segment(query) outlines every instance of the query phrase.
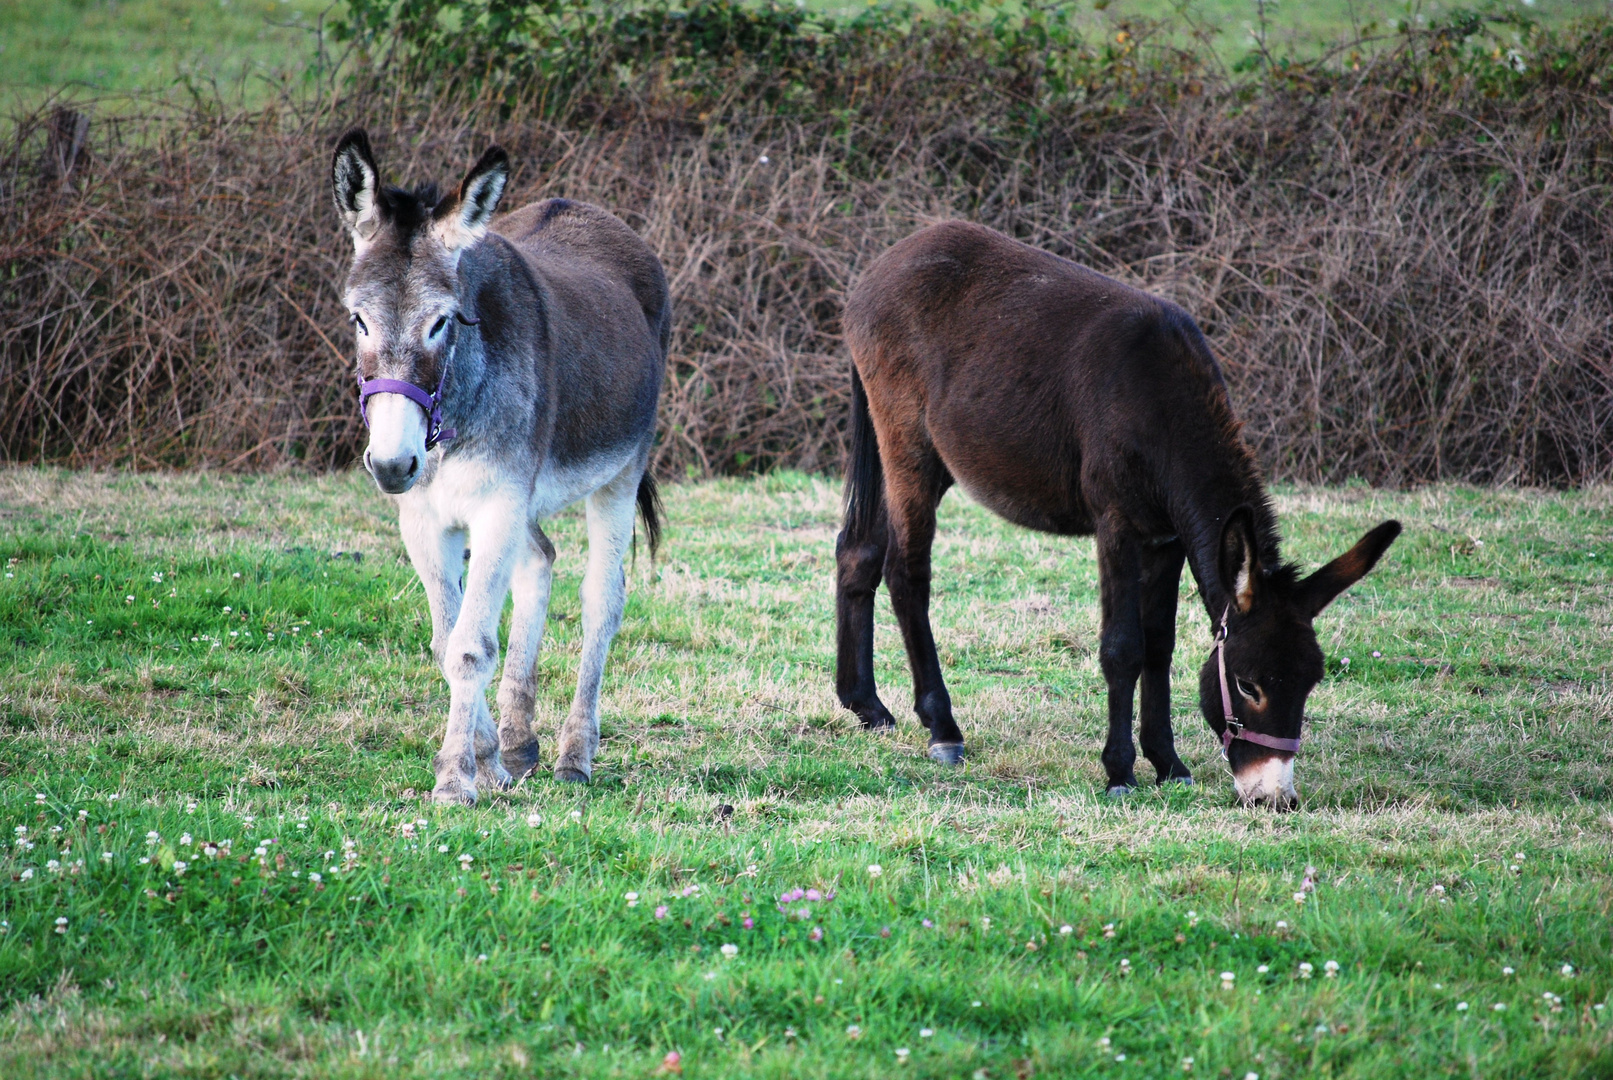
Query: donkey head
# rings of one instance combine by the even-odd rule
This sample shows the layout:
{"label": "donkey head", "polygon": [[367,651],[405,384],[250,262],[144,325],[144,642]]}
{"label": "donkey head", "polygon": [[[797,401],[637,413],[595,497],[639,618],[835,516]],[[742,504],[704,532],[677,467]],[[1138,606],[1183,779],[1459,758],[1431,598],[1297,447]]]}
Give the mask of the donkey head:
{"label": "donkey head", "polygon": [[[1247,804],[1266,803],[1279,810],[1293,809],[1299,799],[1293,783],[1293,766],[1307,698],[1324,674],[1323,656],[1313,629],[1313,619],[1333,599],[1368,573],[1402,530],[1398,521],[1386,521],[1367,533],[1352,549],[1302,580],[1290,566],[1262,566],[1251,510],[1242,506],[1227,519],[1221,538],[1218,570],[1222,588],[1230,600],[1221,641],[1201,670],[1199,700],[1208,724],[1223,739],[1237,794]],[[1228,699],[1234,717],[1232,741],[1226,741]]]}
{"label": "donkey head", "polygon": [[382,490],[397,495],[412,487],[425,464],[432,421],[426,401],[435,404],[452,357],[459,323],[474,324],[462,309],[458,270],[462,254],[485,236],[509,177],[509,158],[500,147],[488,148],[454,193],[442,198],[433,184],[410,191],[382,185],[366,132],[356,128],[340,138],[332,165],[333,200],[354,244],[355,256],[343,295],[357,339],[357,373],[360,384],[387,379],[364,403],[371,436],[363,461]]}

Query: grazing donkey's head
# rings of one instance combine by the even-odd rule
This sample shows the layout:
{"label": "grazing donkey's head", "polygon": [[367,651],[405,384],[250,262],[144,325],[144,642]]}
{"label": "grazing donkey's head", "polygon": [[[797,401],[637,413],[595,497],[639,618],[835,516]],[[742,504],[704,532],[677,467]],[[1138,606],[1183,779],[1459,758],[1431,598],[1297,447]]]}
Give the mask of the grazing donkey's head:
{"label": "grazing donkey's head", "polygon": [[426,454],[439,438],[437,405],[454,350],[459,324],[475,325],[461,308],[459,265],[462,254],[485,236],[508,179],[510,161],[501,147],[488,148],[455,192],[440,198],[434,184],[410,191],[382,185],[366,133],[355,128],[338,141],[332,167],[333,199],[356,249],[344,296],[357,337],[357,372],[371,438],[363,460],[377,483],[386,493],[399,494],[411,488],[426,463]]}
{"label": "grazing donkey's head", "polygon": [[1315,616],[1341,593],[1369,572],[1402,529],[1398,521],[1386,521],[1367,533],[1352,549],[1302,580],[1291,565],[1263,566],[1252,512],[1245,505],[1232,513],[1223,527],[1218,568],[1221,586],[1229,599],[1214,650],[1201,670],[1200,699],[1207,722],[1221,737],[1239,797],[1247,804],[1266,803],[1279,810],[1293,809],[1298,800],[1293,781],[1293,761],[1298,750],[1305,703],[1324,673],[1323,656],[1312,626]]}

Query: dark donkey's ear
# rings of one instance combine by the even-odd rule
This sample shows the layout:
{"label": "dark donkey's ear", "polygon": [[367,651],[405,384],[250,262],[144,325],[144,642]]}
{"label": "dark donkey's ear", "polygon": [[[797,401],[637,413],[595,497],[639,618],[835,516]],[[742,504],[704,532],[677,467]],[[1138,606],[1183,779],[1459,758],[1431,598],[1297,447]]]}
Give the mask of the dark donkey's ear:
{"label": "dark donkey's ear", "polygon": [[378,172],[366,131],[355,127],[342,136],[336,147],[332,168],[332,192],[335,205],[356,246],[362,247],[374,236],[380,224],[379,209],[377,202],[379,187]]}
{"label": "dark donkey's ear", "polygon": [[1255,536],[1253,514],[1249,506],[1240,506],[1230,514],[1223,528],[1218,562],[1221,584],[1232,603],[1240,613],[1247,613],[1254,605],[1260,568]]}
{"label": "dark donkey's ear", "polygon": [[1370,572],[1383,554],[1402,531],[1399,521],[1391,520],[1381,524],[1369,532],[1350,550],[1329,563],[1301,582],[1298,587],[1298,602],[1313,618],[1341,593]]}
{"label": "dark donkey's ear", "polygon": [[466,176],[455,195],[441,202],[433,212],[435,233],[451,251],[459,251],[477,242],[485,236],[506,186],[510,168],[508,155],[501,147],[493,146],[486,151]]}

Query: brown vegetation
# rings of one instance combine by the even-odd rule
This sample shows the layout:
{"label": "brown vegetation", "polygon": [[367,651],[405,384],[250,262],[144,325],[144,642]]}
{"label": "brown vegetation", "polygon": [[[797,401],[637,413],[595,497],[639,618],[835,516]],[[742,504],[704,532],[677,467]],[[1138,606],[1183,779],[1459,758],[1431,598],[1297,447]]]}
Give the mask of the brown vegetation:
{"label": "brown vegetation", "polygon": [[660,472],[677,477],[779,466],[838,468],[850,387],[837,312],[858,267],[918,225],[954,216],[978,220],[1177,300],[1198,317],[1225,367],[1246,433],[1274,475],[1307,480],[1581,482],[1613,476],[1613,125],[1597,79],[1541,77],[1505,93],[1468,76],[1433,83],[1399,53],[1355,73],[1311,68],[1243,83],[1193,64],[1129,73],[1025,122],[1019,85],[970,68],[968,55],[888,57],[832,111],[704,100],[653,79],[564,118],[517,99],[361,89],[250,111],[211,107],[126,109],[82,127],[73,117],[21,117],[0,154],[0,449],[7,459],[92,464],[334,467],[352,461],[361,439],[338,289],[348,257],[328,200],[328,153],[342,127],[366,123],[392,180],[454,180],[488,141],[504,143],[517,165],[506,207],[540,195],[564,195],[610,206],[651,242],[675,291],[676,328],[663,409]]}

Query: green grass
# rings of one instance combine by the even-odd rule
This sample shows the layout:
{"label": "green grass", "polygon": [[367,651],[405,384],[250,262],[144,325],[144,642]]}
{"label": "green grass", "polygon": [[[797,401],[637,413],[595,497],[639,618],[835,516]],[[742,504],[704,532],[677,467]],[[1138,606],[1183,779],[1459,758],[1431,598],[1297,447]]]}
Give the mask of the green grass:
{"label": "green grass", "polygon": [[[216,85],[229,94],[242,87],[250,97],[286,80],[300,78],[317,57],[316,25],[342,10],[337,0],[0,0],[0,100],[29,105],[61,90],[75,96],[192,86],[209,96]],[[1266,4],[1268,47],[1275,52],[1306,56],[1350,37],[1375,23],[1382,29],[1398,18],[1437,18],[1452,7],[1475,7],[1483,4],[1404,3],[1391,0],[1310,0]],[[1175,18],[1184,11],[1197,26],[1215,32],[1218,52],[1232,60],[1250,50],[1260,23],[1254,0],[1114,0],[1101,13],[1084,0],[1076,5],[1098,33],[1111,24],[1137,18]],[[1611,0],[1541,0],[1526,9],[1547,24],[1613,10]],[[810,0],[815,7],[843,10],[843,0]]]}
{"label": "green grass", "polygon": [[[1292,556],[1315,565],[1391,514],[1408,525],[1382,566],[1319,620],[1330,675],[1312,697],[1298,814],[1240,810],[1188,687],[1210,641],[1198,602],[1184,594],[1175,698],[1180,742],[1200,785],[1107,801],[1098,760],[1104,695],[1095,657],[1096,583],[1091,544],[1020,532],[955,496],[945,500],[938,550],[937,635],[972,758],[957,772],[930,764],[910,716],[896,738],[865,737],[835,705],[830,681],[836,484],[795,475],[671,488],[669,545],[654,570],[640,551],[626,620],[608,671],[599,771],[586,792],[540,779],[465,811],[422,803],[448,695],[428,656],[424,599],[402,555],[389,505],[365,479],[109,475],[1,471],[0,726],[0,1076],[650,1076],[677,1049],[685,1077],[1183,1076],[1284,1077],[1605,1077],[1612,1074],[1613,826],[1613,492],[1286,490],[1278,497]],[[569,701],[578,647],[579,518],[550,529],[561,551],[539,724],[547,751]],[[909,692],[896,632],[882,599],[878,660],[891,706]],[[784,905],[776,898],[794,887],[834,896]],[[1296,904],[1309,865],[1316,890]]]}
{"label": "green grass", "polygon": [[243,89],[249,97],[287,79],[300,79],[317,57],[316,29],[322,15],[340,10],[323,0],[0,0],[0,100],[27,106],[59,91],[77,97],[132,91],[158,91],[187,86],[210,98],[216,86],[229,99]]}

